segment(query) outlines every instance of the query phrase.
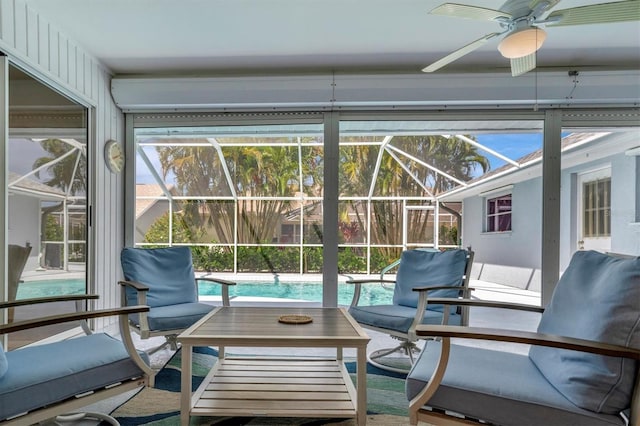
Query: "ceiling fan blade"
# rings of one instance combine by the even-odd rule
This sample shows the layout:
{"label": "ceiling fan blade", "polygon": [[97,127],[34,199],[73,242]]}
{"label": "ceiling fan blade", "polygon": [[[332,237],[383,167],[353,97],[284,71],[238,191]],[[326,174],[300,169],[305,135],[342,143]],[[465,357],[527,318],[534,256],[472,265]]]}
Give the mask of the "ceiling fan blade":
{"label": "ceiling fan blade", "polygon": [[499,18],[510,19],[512,18],[511,14],[501,11],[485,8],[453,3],[445,3],[438,6],[429,12],[430,14],[441,15],[460,18],[492,21]]}
{"label": "ceiling fan blade", "polygon": [[535,52],[531,54],[523,57],[511,59],[511,68],[512,76],[519,76],[524,74],[536,68],[536,54]]}
{"label": "ceiling fan blade", "polygon": [[553,12],[543,21],[549,25],[561,26],[591,24],[617,22],[640,20],[640,2],[635,0],[628,0],[611,3],[604,3],[560,10]]}
{"label": "ceiling fan blade", "polygon": [[532,0],[529,7],[535,17],[540,17],[540,15],[556,6],[561,0]]}
{"label": "ceiling fan blade", "polygon": [[491,33],[479,39],[474,41],[442,58],[439,60],[422,69],[423,72],[431,72],[435,71],[452,62],[473,51],[477,49],[483,45],[489,40],[503,33]]}

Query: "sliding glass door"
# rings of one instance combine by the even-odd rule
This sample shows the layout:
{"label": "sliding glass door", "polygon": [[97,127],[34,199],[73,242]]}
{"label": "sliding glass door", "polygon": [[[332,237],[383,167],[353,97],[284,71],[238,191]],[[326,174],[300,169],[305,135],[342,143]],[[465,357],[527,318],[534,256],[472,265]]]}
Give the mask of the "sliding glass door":
{"label": "sliding glass door", "polygon": [[[8,222],[7,247],[7,300],[11,300],[86,292],[87,214],[87,111],[85,107],[66,98],[14,66],[9,66],[9,126],[6,163],[8,170],[7,190],[8,194],[7,213]],[[12,333],[8,344],[11,349],[77,326],[69,324],[50,329],[43,328],[33,332]],[[8,321],[27,320],[35,314],[27,308],[19,307],[8,311]],[[52,313],[73,309],[72,304],[46,304]]]}

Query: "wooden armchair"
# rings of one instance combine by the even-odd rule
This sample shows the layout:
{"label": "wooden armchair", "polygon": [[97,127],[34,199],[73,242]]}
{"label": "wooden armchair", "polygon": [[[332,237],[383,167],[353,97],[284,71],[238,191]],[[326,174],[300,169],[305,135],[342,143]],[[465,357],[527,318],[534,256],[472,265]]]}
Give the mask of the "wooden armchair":
{"label": "wooden armchair", "polygon": [[[135,350],[128,327],[128,314],[147,312],[148,306],[133,306],[119,309],[88,310],[42,317],[0,325],[0,335],[55,324],[80,321],[85,333],[79,337],[45,344],[29,346],[5,352],[0,343],[0,425],[24,425],[36,423],[66,414],[100,400],[147,385],[153,386],[154,372],[148,365],[148,358]],[[98,299],[98,295],[71,295],[19,300],[0,303],[0,310],[22,306],[54,302],[76,302],[76,306],[82,308],[91,300]],[[92,333],[86,323],[88,319],[119,315],[121,341],[104,333]],[[118,421],[101,414],[95,416],[116,426]]]}
{"label": "wooden armchair", "polygon": [[[454,326],[422,325],[415,329],[419,336],[439,336],[440,340],[428,341],[407,378],[406,390],[410,405],[410,420],[413,425],[420,421],[438,425],[487,424],[523,426],[527,425],[640,426],[640,257],[625,258],[591,251],[575,253],[557,286],[547,308],[487,301],[470,300],[436,299],[428,302],[450,306],[476,306],[524,310],[542,313],[537,332],[530,332]],[[532,345],[528,354],[451,343],[452,338],[477,339],[510,342]]]}

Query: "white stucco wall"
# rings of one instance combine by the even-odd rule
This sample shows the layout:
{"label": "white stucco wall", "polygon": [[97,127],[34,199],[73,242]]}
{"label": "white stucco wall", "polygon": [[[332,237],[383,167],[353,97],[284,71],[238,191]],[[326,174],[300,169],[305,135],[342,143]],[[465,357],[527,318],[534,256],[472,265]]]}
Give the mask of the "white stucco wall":
{"label": "white stucco wall", "polygon": [[[472,278],[499,283],[540,292],[542,190],[542,179],[538,177],[514,184],[512,191],[512,231],[501,233],[483,233],[484,209],[485,198],[478,196],[466,197],[463,202],[463,242],[465,246],[471,245],[475,252]],[[623,150],[615,154],[599,156],[597,160],[589,161],[587,155],[581,164],[563,169],[561,176],[560,269],[564,271],[577,247],[577,183],[577,174],[610,165],[612,182],[611,205],[611,251],[621,253],[640,255],[640,224],[636,223],[636,199],[640,197],[636,183],[639,172],[635,157],[625,156]]]}
{"label": "white stucco wall", "polygon": [[598,169],[607,166],[611,166],[611,252],[640,255],[640,224],[635,223],[636,211],[636,198],[640,196],[635,183],[640,170],[637,170],[635,157],[627,156],[622,152],[615,154],[563,170],[562,177],[561,223],[560,254],[560,263],[562,271],[568,264],[571,256],[577,247],[576,211],[578,202],[576,192],[576,185],[577,175],[586,171]]}
{"label": "white stucco wall", "polygon": [[13,244],[25,246],[28,241],[33,247],[25,270],[34,269],[38,266],[38,249],[40,216],[40,202],[37,198],[20,195],[12,195],[8,207],[8,227],[7,244]]}
{"label": "white stucco wall", "polygon": [[[541,237],[541,205],[542,189],[540,178],[515,184],[512,190],[512,232],[488,233],[483,232],[485,197],[475,196],[463,200],[463,246],[471,246],[475,253],[472,278],[509,285],[529,290],[540,291]],[[487,198],[494,198],[493,194]]]}

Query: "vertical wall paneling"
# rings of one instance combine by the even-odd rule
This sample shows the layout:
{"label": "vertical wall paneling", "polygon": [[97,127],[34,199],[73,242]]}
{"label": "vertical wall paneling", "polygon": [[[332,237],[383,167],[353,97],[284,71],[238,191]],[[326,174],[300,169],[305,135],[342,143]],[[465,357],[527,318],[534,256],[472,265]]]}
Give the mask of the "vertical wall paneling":
{"label": "vertical wall paneling", "polygon": [[125,136],[123,140],[125,152],[128,160],[125,163],[125,174],[123,208],[125,212],[123,226],[124,234],[124,246],[134,246],[134,241],[135,205],[135,187],[136,183],[135,172],[135,160],[136,153],[135,148],[133,115],[129,114],[125,116]]}
{"label": "vertical wall paneling", "polygon": [[69,64],[69,54],[68,56],[69,48],[68,39],[62,33],[58,33],[59,72],[59,77],[61,81],[68,83],[69,81],[69,70],[68,72]]}
{"label": "vertical wall paneling", "polygon": [[97,99],[98,93],[97,89],[98,87],[97,82],[100,77],[99,67],[92,62],[90,67],[89,78],[90,83],[88,91],[90,98]]}
{"label": "vertical wall paneling", "polygon": [[68,64],[68,72],[67,81],[72,88],[76,89],[77,87],[76,83],[77,67],[77,61],[76,59],[77,51],[75,43],[68,39],[67,44],[68,52],[67,50],[68,60],[67,58]]}
{"label": "vertical wall paneling", "polygon": [[95,97],[91,90],[93,86],[92,81],[92,76],[93,78],[92,72],[94,63],[92,59],[89,55],[85,53],[84,56],[84,92],[91,98]]}
{"label": "vertical wall paneling", "polygon": [[27,47],[27,29],[26,6],[24,3],[18,0],[15,0],[14,9],[14,19],[12,23],[15,27],[13,43],[13,47],[18,51],[26,53]]}
{"label": "vertical wall paneling", "polygon": [[13,0],[3,0],[3,6],[0,10],[0,36],[6,43],[10,45],[14,45],[14,39],[15,41],[14,32],[15,28],[13,24],[14,16],[14,4]]}
{"label": "vertical wall paneling", "polygon": [[50,71],[49,54],[50,56],[49,33],[49,23],[43,20],[37,19],[37,29],[38,47],[37,51],[38,55],[38,62],[43,69]]}
{"label": "vertical wall paneling", "polygon": [[26,28],[27,32],[26,36],[27,52],[27,56],[33,61],[39,64],[39,36],[38,32],[39,28],[39,23],[38,16],[34,10],[30,7],[26,7],[26,19],[27,17]]}
{"label": "vertical wall paneling", "polygon": [[49,33],[49,71],[58,76],[60,72],[59,61],[60,50],[59,41],[59,32],[50,26],[48,27]]}
{"label": "vertical wall paneling", "polygon": [[[92,210],[90,237],[90,253],[94,254],[93,259],[88,259],[88,276],[92,290],[100,294],[99,307],[111,307],[119,305],[118,291],[116,283],[120,276],[119,251],[123,244],[122,230],[123,222],[123,177],[114,175],[106,169],[102,149],[105,141],[112,138],[122,142],[124,134],[124,116],[113,102],[110,93],[111,74],[94,58],[82,49],[81,40],[72,40],[57,28],[56,24],[26,5],[25,0],[0,0],[0,50],[8,55],[9,60],[23,67],[52,87],[88,107],[90,112],[88,145],[89,181],[93,194],[89,200]],[[0,250],[0,254],[4,255],[4,245]],[[102,322],[97,322],[95,326],[100,327]],[[4,218],[4,207],[1,214]]]}

